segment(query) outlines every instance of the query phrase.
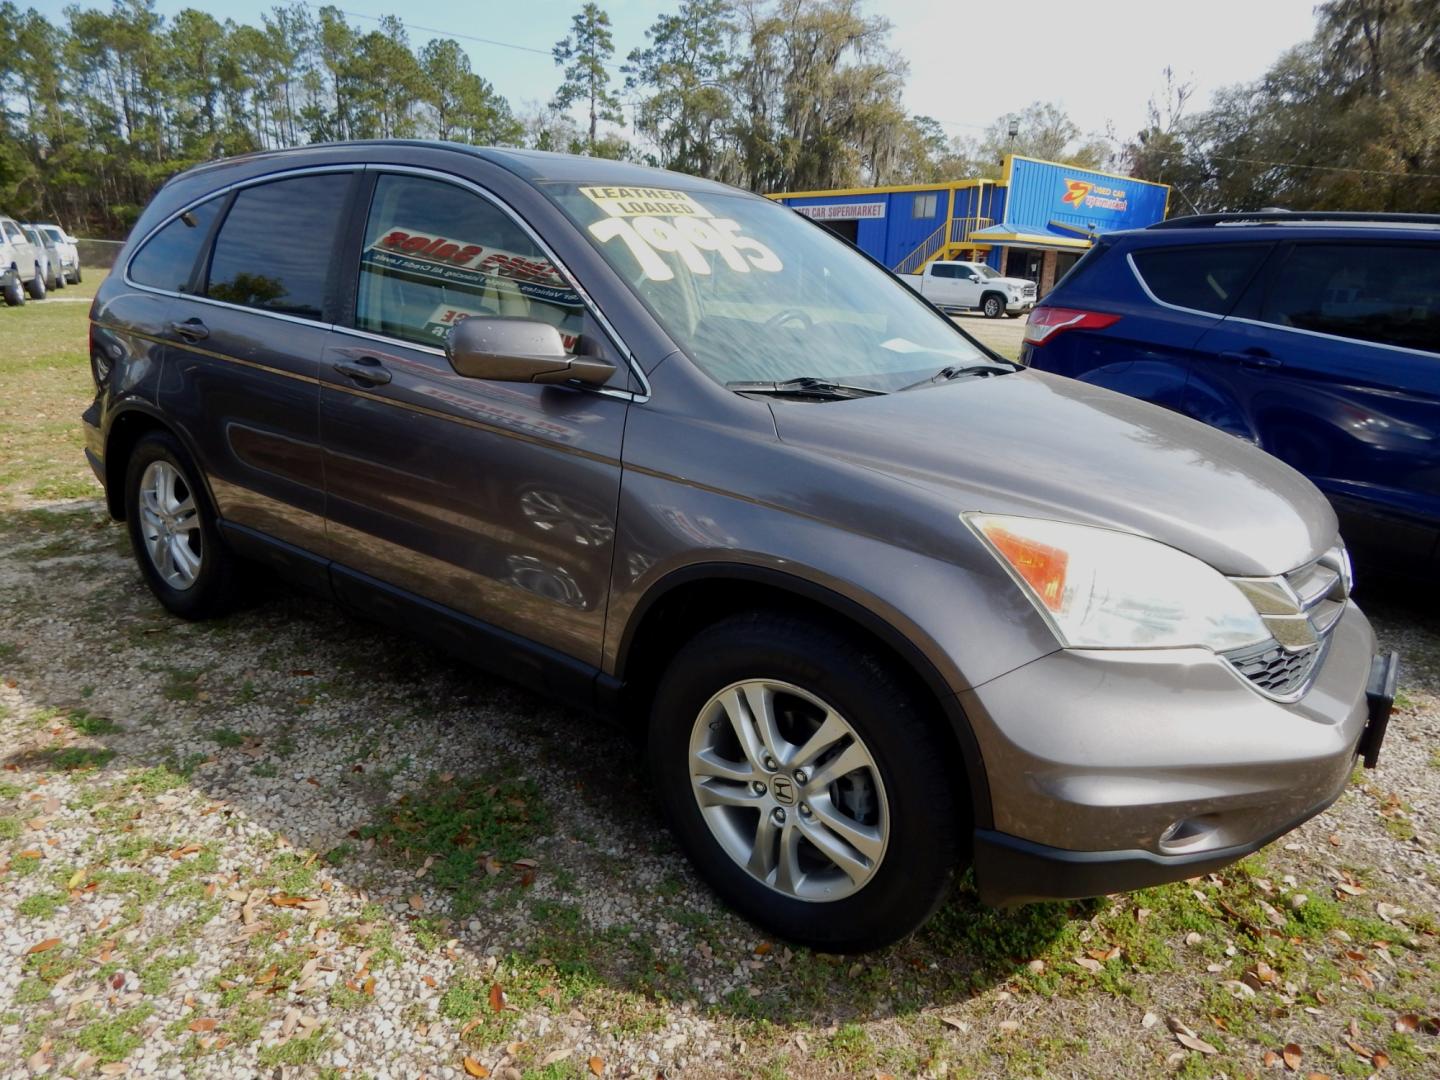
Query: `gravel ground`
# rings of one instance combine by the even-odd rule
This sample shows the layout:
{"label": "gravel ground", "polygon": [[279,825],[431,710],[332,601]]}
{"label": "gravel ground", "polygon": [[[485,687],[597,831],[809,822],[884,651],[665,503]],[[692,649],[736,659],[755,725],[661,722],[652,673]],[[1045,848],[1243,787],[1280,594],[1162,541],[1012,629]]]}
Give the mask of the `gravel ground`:
{"label": "gravel ground", "polygon": [[911,940],[867,957],[830,957],[769,940],[716,904],[664,833],[628,738],[307,597],[258,581],[245,608],[219,622],[191,625],[166,616],[142,587],[122,529],[104,515],[74,447],[73,417],[85,403],[84,355],[37,352],[27,369],[0,358],[0,960],[0,1077],[113,1075],[458,1077],[1117,1076],[1440,1076],[1440,883],[1435,842],[1440,795],[1440,624],[1432,598],[1396,590],[1364,598],[1385,643],[1403,654],[1402,700],[1378,771],[1360,774],[1335,807],[1240,866],[1190,882],[1092,902],[988,912],[963,878],[938,916]]}

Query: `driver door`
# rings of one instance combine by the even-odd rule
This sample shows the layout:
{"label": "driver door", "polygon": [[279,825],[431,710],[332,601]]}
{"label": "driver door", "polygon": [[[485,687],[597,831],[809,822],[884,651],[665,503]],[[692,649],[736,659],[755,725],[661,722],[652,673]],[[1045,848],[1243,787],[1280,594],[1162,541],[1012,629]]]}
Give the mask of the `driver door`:
{"label": "driver door", "polygon": [[[528,231],[496,201],[467,186],[435,176],[377,171],[364,230],[352,317],[336,328],[321,367],[320,422],[326,484],[326,529],[338,568],[336,587],[359,606],[413,598],[598,667],[618,502],[621,442],[628,401],[590,388],[481,380],[458,375],[442,349],[450,326],[471,316],[511,316],[549,322],[578,350],[617,363],[616,389],[624,389],[627,367],[591,320],[579,295]],[[502,667],[526,662],[525,650],[512,650],[476,661]],[[525,681],[528,672],[509,670],[509,676]]]}

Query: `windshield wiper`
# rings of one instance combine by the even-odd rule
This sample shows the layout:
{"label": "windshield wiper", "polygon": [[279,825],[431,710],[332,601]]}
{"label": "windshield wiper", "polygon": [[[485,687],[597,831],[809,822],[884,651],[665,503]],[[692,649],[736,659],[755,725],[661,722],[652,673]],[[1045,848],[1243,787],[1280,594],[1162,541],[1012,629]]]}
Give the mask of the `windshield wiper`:
{"label": "windshield wiper", "polygon": [[844,399],[867,396],[884,395],[887,391],[875,388],[837,382],[812,376],[802,376],[782,381],[732,381],[725,384],[726,388],[738,392],[748,392],[783,395],[816,396]]}
{"label": "windshield wiper", "polygon": [[898,392],[919,388],[951,380],[965,376],[983,376],[1009,374],[1019,370],[1019,366],[987,361],[968,364],[946,366],[928,378],[900,387]]}

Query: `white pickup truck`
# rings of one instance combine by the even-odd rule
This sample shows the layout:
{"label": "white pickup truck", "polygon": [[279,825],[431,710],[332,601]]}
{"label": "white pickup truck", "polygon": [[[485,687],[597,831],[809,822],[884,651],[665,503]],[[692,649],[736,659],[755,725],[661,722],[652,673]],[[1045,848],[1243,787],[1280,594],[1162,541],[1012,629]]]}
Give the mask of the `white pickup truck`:
{"label": "white pickup truck", "polygon": [[900,275],[901,279],[940,309],[949,312],[960,310],[979,310],[988,318],[998,318],[1004,315],[1018,316],[1029,311],[1036,304],[1036,284],[1026,279],[1004,277],[983,263],[951,261],[934,261],[925,265],[920,273]]}

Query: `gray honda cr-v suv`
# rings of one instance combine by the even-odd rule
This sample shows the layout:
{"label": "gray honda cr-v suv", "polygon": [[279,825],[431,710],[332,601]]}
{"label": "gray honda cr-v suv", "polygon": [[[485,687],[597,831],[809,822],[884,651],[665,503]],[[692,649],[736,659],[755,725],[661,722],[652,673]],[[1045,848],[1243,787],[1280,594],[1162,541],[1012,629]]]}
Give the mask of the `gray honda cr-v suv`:
{"label": "gray honda cr-v suv", "polygon": [[1358,752],[1374,760],[1395,674],[1354,603],[1334,513],[1312,485],[1279,461],[1212,429],[1102,389],[1017,368],[985,350],[881,267],[782,206],[711,182],[588,158],[392,141],[326,146],[225,160],[173,178],[144,212],[92,308],[91,359],[98,392],[86,418],[89,456],[159,601],[187,619],[224,611],[243,561],[261,561],[363,613],[402,624],[505,676],[643,724],[655,788],[686,851],[724,899],[775,933],[831,950],[869,948],[911,931],[934,909],[956,867],[972,862],[981,896],[994,904],[1097,894],[1195,875],[1254,850],[1336,799]]}

